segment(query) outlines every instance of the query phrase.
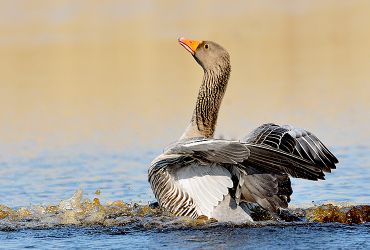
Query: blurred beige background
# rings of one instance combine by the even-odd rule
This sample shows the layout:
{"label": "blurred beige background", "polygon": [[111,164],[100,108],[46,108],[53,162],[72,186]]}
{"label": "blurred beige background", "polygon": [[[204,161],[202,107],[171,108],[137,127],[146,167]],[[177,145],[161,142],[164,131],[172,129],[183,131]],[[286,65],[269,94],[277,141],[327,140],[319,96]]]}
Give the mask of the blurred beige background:
{"label": "blurred beige background", "polygon": [[202,77],[202,70],[185,50],[177,44],[177,36],[216,41],[229,50],[232,62],[232,74],[219,119],[217,135],[235,138],[243,136],[253,128],[265,122],[287,123],[306,128],[320,136],[330,147],[354,144],[368,144],[370,137],[370,31],[370,2],[357,0],[310,0],[200,1],[116,1],[80,0],[76,1],[20,0],[0,1],[0,140],[6,153],[21,152],[25,154],[59,149],[73,145],[95,145],[122,150],[129,148],[159,148],[178,138],[189,121]]}

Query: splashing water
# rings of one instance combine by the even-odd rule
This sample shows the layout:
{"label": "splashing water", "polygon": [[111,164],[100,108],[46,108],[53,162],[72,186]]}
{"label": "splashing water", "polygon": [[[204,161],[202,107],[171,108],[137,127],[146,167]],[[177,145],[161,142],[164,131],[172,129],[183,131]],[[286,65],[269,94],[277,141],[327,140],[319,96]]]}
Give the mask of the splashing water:
{"label": "splashing water", "polygon": [[[353,147],[351,148],[339,148],[335,152],[342,161],[337,170],[329,175],[326,181],[314,182],[292,179],[293,193],[292,202],[288,210],[284,210],[277,216],[255,209],[251,215],[254,219],[254,223],[239,225],[226,224],[204,218],[196,220],[182,217],[175,217],[158,208],[148,205],[154,198],[146,179],[148,162],[158,154],[154,151],[148,151],[144,154],[139,150],[132,152],[93,152],[84,154],[68,151],[60,156],[47,153],[43,157],[7,160],[0,169],[0,179],[2,191],[0,200],[0,219],[0,237],[1,247],[7,248],[36,247],[44,246],[71,248],[69,247],[110,248],[116,244],[121,248],[123,243],[131,249],[148,247],[159,248],[221,248],[247,248],[286,248],[287,244],[296,247],[316,244],[318,248],[338,246],[344,247],[367,246],[369,227],[368,185],[369,161],[369,147]],[[60,197],[64,194],[70,194],[61,201]]]}
{"label": "splashing water", "polygon": [[[62,201],[57,205],[40,206],[22,207],[15,210],[0,204],[0,230],[14,230],[28,228],[50,228],[69,225],[86,227],[93,226],[113,227],[114,226],[124,226],[134,229],[158,229],[162,230],[168,228],[176,229],[181,228],[204,228],[224,225],[212,219],[202,218],[195,220],[184,217],[174,217],[158,208],[155,208],[149,205],[142,205],[135,203],[129,203],[119,200],[105,204],[101,204],[100,199],[95,197],[91,200],[87,198],[83,199],[83,191],[78,189],[71,198]],[[256,222],[242,226],[257,226],[295,221],[299,223],[324,222],[336,222],[348,224],[357,224],[370,222],[370,205],[343,206],[328,204],[327,205],[317,206],[304,209],[291,209],[282,211],[279,217],[273,216],[259,209],[255,209],[252,214]],[[95,193],[100,195],[100,190]]]}
{"label": "splashing water", "polygon": [[166,227],[170,224],[176,225],[184,223],[184,225],[197,225],[209,223],[205,220],[194,220],[187,218],[176,218],[162,211],[158,208],[153,208],[148,205],[140,205],[136,203],[126,203],[120,200],[105,204],[101,204],[98,198],[91,200],[87,198],[83,199],[83,190],[77,190],[71,198],[62,201],[57,205],[22,207],[16,210],[0,204],[0,230],[13,230],[25,228],[49,228],[68,225],[79,226],[105,226],[105,227],[129,225],[133,228],[139,227],[146,228],[162,228]]}

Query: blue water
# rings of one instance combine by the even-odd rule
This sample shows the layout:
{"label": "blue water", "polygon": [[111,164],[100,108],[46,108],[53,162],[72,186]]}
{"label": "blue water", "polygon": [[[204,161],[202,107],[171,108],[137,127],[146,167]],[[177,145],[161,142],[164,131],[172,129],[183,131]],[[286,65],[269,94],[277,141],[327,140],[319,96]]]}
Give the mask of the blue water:
{"label": "blue water", "polygon": [[337,224],[314,224],[312,225],[278,226],[269,226],[257,228],[244,228],[222,227],[212,228],[201,230],[183,229],[185,230],[149,231],[138,230],[134,231],[123,228],[76,228],[72,227],[66,228],[58,228],[46,230],[22,230],[14,232],[0,232],[1,247],[8,249],[17,248],[32,248],[55,249],[66,248],[113,249],[140,249],[144,248],[157,249],[230,249],[306,249],[310,248],[315,249],[366,249],[370,247],[370,224],[353,226]]}
{"label": "blue water", "polygon": [[[75,149],[67,149],[62,152],[49,152],[33,157],[11,159],[1,163],[0,174],[0,180],[2,192],[0,203],[11,207],[28,206],[32,204],[54,204],[72,196],[75,191],[80,188],[84,190],[85,195],[91,195],[98,189],[102,192],[100,197],[103,201],[116,200],[142,202],[146,203],[155,200],[147,180],[147,170],[152,160],[161,150],[132,151],[110,152],[91,150],[80,153]],[[370,188],[370,146],[339,147],[332,150],[340,161],[336,170],[326,176],[326,180],[314,182],[300,179],[293,179],[293,193],[291,205],[298,205],[309,204],[313,202],[322,203],[328,201],[349,202],[361,204],[368,204],[370,200],[369,192]]]}
{"label": "blue water", "polygon": [[[194,226],[154,217],[132,218],[122,223],[107,225],[97,219],[92,223],[65,224],[53,218],[43,212],[33,212],[37,214],[31,218],[0,220],[0,248],[10,249],[15,248],[43,248],[48,249],[85,247],[95,249],[107,248],[112,249],[169,248],[207,248],[280,249],[305,249],[309,247],[317,249],[336,248],[349,249],[364,249],[370,247],[370,227],[368,223],[358,225],[308,223],[294,222],[289,223],[261,224],[239,227],[220,224],[208,224],[201,226]],[[147,171],[150,161],[159,153],[154,149],[110,152],[103,150],[80,150],[73,148],[57,152],[49,152],[29,157],[17,157],[5,159],[1,162],[0,173],[1,190],[0,203],[14,209],[28,209],[35,211],[43,206],[58,205],[60,201],[68,199],[79,189],[83,190],[85,199],[99,198],[102,204],[118,200],[146,205],[155,200],[147,180]],[[369,204],[370,147],[358,146],[332,148],[340,161],[338,169],[327,175],[326,180],[315,182],[296,179],[292,182],[294,193],[290,207],[306,207],[333,202],[337,204]]]}

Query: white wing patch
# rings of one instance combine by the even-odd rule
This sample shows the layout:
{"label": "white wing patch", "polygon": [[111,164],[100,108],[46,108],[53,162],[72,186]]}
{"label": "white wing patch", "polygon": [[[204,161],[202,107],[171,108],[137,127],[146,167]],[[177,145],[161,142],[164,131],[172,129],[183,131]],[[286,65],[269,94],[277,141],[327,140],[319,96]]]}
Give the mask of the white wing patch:
{"label": "white wing patch", "polygon": [[229,194],[228,188],[233,188],[233,183],[229,171],[223,167],[216,164],[206,165],[193,164],[189,166],[180,168],[174,173],[176,175],[175,179],[178,184],[195,202],[198,215],[204,215],[211,219],[212,213],[215,207],[223,200],[225,195]]}

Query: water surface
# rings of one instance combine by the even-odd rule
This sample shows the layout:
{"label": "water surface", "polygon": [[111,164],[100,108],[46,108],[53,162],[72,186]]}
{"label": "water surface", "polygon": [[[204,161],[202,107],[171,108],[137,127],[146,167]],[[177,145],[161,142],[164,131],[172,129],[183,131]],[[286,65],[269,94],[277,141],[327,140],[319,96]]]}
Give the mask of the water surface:
{"label": "water surface", "polygon": [[[168,1],[64,1],[18,1],[0,1],[0,235],[1,247],[8,249],[24,247],[45,248],[191,248],[355,248],[369,248],[369,224],[320,223],[303,215],[297,223],[271,220],[253,225],[234,226],[201,221],[183,221],[150,209],[147,205],[155,200],[147,180],[147,169],[152,159],[181,135],[190,118],[203,71],[175,40],[179,36],[218,41],[231,53],[232,74],[219,116],[217,137],[241,139],[252,129],[267,121],[307,128],[321,139],[339,159],[338,169],[327,175],[325,181],[293,180],[292,211],[319,211],[320,205],[333,203],[342,209],[369,204],[370,176],[370,36],[368,30],[370,4],[365,1],[272,1],[205,1],[201,3]],[[84,191],[77,203],[71,197]]]}

